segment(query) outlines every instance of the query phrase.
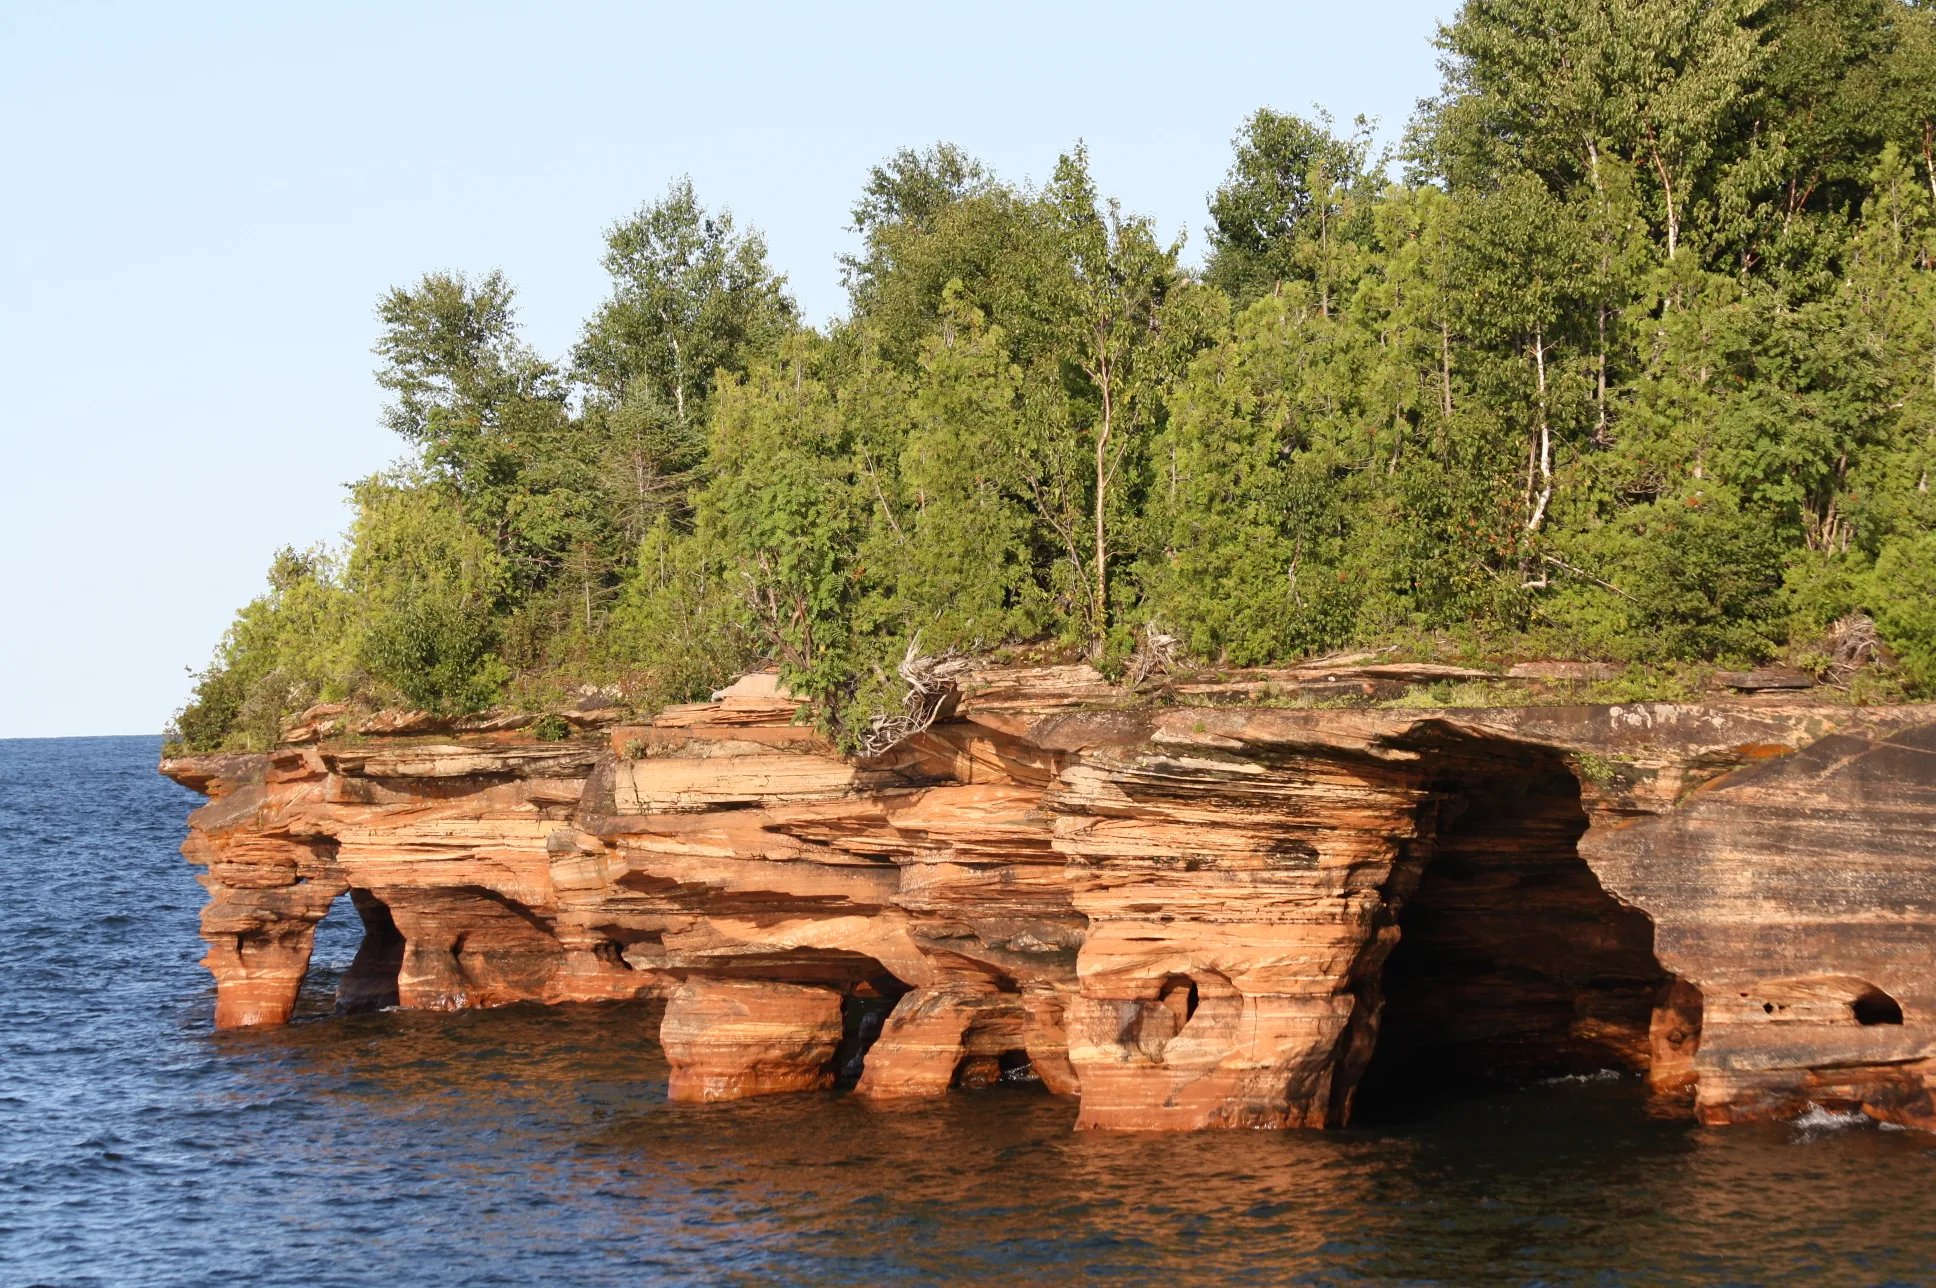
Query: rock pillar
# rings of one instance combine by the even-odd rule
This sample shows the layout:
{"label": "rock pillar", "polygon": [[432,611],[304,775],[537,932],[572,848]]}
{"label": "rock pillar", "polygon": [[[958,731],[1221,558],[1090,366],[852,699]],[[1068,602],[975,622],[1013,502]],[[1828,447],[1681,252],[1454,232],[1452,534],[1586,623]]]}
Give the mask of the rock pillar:
{"label": "rock pillar", "polygon": [[672,1069],[668,1093],[673,1101],[720,1101],[760,1095],[824,1089],[833,1085],[832,1059],[843,1035],[840,992],[828,988],[759,981],[696,979],[685,980],[670,995],[662,1026],[662,1045]]}
{"label": "rock pillar", "polygon": [[218,987],[215,1026],[219,1029],[282,1024],[291,1018],[309,963],[316,925],[345,886],[313,881],[281,888],[246,890],[211,890],[213,897],[202,916],[202,935],[211,945],[202,963],[213,973]]}

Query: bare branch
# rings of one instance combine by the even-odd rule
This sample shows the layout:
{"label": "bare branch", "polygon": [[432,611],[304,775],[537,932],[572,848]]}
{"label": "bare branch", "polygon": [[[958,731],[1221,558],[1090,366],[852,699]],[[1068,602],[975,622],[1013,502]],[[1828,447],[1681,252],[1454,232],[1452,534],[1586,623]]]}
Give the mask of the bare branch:
{"label": "bare branch", "polygon": [[1155,674],[1169,672],[1175,667],[1178,637],[1162,632],[1153,620],[1145,623],[1143,635],[1129,661],[1127,672],[1127,681],[1130,688],[1138,687]]}
{"label": "bare branch", "polygon": [[881,714],[873,717],[859,739],[861,753],[869,758],[881,755],[907,739],[930,728],[939,715],[948,697],[956,691],[959,680],[980,667],[980,660],[949,649],[938,655],[921,654],[918,633],[909,643],[904,657],[895,671],[907,686],[903,711],[892,715]]}

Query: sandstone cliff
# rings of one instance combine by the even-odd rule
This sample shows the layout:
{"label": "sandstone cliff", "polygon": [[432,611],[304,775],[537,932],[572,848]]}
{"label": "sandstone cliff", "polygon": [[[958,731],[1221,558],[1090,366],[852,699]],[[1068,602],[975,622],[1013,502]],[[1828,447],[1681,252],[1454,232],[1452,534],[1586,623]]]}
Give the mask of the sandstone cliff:
{"label": "sandstone cliff", "polygon": [[1347,1122],[1357,1095],[1400,1094],[1413,1079],[1525,1077],[1613,1067],[1646,1074],[1662,1108],[1715,1123],[1796,1113],[1811,1102],[1936,1130],[1936,706],[1853,710],[1791,696],[1676,705],[1317,709],[1253,704],[1283,693],[1370,692],[1422,678],[1419,668],[1360,668],[1170,687],[1161,700],[1128,698],[1086,667],[986,670],[965,685],[933,727],[875,760],[848,760],[794,718],[799,706],[766,674],[638,727],[573,712],[574,736],[545,743],[485,719],[459,729],[408,716],[351,727],[325,710],[274,754],[170,759],[162,771],[208,796],[183,847],[211,895],[202,923],[223,1026],[282,1023],[291,1016],[318,920],[346,893],[365,924],[365,943],[339,988],[339,1008],[450,1008],[662,995],[674,1098],[704,1100],[847,1085],[867,1097],[927,1096],[1008,1076],[1081,1097],[1082,1127],[1328,1126]]}

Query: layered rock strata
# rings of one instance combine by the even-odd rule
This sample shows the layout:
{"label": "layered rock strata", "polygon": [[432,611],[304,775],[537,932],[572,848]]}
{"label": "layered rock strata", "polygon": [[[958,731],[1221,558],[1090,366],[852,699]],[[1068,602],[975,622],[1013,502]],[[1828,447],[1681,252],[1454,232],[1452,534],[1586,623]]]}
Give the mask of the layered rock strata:
{"label": "layered rock strata", "polygon": [[[347,893],[365,925],[365,945],[338,988],[339,1008],[447,1008],[663,996],[672,1097],[702,1101],[842,1085],[880,1099],[1025,1077],[1081,1099],[1081,1127],[1339,1126],[1359,1097],[1399,1096],[1422,1080],[1519,1078],[1613,1067],[1647,1075],[1662,1107],[1715,1123],[1793,1114],[1815,1103],[1936,1130],[1936,707],[1853,709],[1779,695],[1699,703],[1454,709],[1273,707],[1277,676],[1127,696],[1086,667],[982,671],[927,731],[874,760],[846,759],[795,717],[800,706],[766,674],[635,727],[574,713],[575,734],[550,744],[488,721],[439,733],[417,717],[352,731],[336,718],[305,721],[298,744],[267,755],[183,757],[162,770],[209,797],[183,847],[211,894],[203,922],[221,1027],[279,1023],[292,1017],[317,922]],[[1297,682],[1359,696],[1440,677],[1366,665]]]}

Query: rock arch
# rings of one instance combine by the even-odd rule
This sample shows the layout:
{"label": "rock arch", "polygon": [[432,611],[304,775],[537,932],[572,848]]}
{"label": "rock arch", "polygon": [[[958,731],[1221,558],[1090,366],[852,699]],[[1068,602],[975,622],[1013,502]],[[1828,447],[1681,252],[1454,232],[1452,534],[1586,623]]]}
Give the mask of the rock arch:
{"label": "rock arch", "polygon": [[397,1006],[399,1002],[398,978],[404,961],[405,942],[388,905],[366,888],[352,887],[347,893],[363,927],[363,937],[353,960],[338,982],[335,1010],[344,1014],[374,1011]]}

